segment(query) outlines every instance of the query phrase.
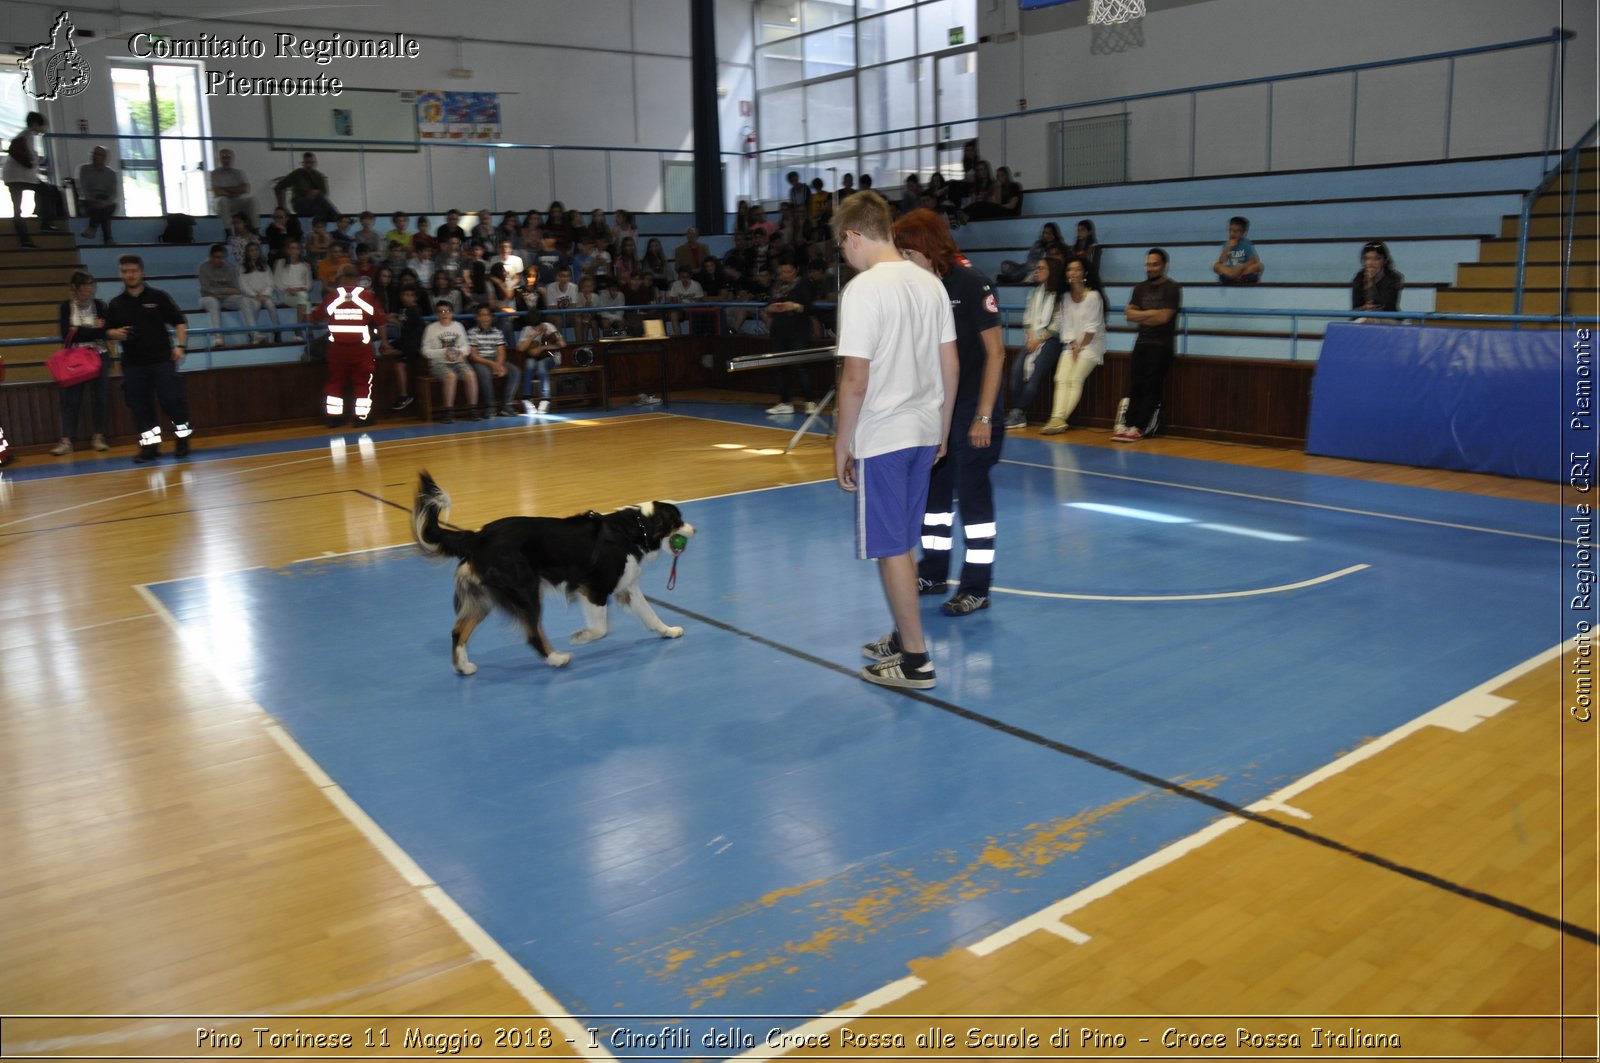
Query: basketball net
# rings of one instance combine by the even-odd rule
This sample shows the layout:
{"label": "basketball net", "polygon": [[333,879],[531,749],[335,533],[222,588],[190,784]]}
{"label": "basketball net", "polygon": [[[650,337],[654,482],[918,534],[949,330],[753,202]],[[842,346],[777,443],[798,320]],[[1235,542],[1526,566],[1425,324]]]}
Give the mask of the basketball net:
{"label": "basketball net", "polygon": [[1146,16],[1145,0],[1093,0],[1091,11],[1088,18],[1089,24],[1112,25],[1124,23]]}
{"label": "basketball net", "polygon": [[1143,46],[1142,21],[1146,13],[1145,0],[1093,0],[1088,22],[1092,31],[1091,54],[1100,55],[1114,54]]}

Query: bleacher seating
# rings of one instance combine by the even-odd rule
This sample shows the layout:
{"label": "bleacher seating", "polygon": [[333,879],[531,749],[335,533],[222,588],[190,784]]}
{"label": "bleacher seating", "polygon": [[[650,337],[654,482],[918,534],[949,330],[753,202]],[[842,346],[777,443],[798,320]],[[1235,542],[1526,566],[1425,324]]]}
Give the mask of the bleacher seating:
{"label": "bleacher seating", "polygon": [[[1519,211],[1523,192],[1538,182],[1545,161],[1540,156],[1308,172],[1030,191],[1025,217],[971,222],[956,237],[977,266],[994,276],[1004,260],[1021,261],[1044,221],[1055,221],[1069,238],[1078,219],[1092,218],[1103,246],[1102,272],[1112,313],[1107,329],[1113,346],[1130,344],[1132,331],[1118,312],[1143,274],[1146,249],[1161,245],[1171,254],[1170,275],[1184,285],[1186,308],[1305,310],[1349,310],[1349,281],[1359,267],[1359,248],[1367,239],[1384,238],[1407,282],[1401,309],[1427,312],[1442,308],[1439,291],[1459,282],[1461,264],[1474,262],[1502,234],[1505,217]],[[1295,332],[1288,317],[1188,314],[1181,348],[1189,354],[1295,360],[1316,359],[1327,318],[1302,317]],[[1251,219],[1250,235],[1266,267],[1263,284],[1233,288],[1217,284],[1210,268],[1225,237],[1228,218],[1239,213]],[[1020,306],[1024,288],[1003,289],[1002,305]]]}

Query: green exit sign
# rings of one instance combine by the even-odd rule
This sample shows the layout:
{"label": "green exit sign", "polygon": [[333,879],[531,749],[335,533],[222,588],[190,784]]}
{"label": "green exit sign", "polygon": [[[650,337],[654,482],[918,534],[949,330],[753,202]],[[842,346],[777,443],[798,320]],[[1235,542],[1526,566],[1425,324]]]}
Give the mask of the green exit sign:
{"label": "green exit sign", "polygon": [[955,27],[948,30],[948,44],[951,46],[957,46],[964,43],[964,27]]}

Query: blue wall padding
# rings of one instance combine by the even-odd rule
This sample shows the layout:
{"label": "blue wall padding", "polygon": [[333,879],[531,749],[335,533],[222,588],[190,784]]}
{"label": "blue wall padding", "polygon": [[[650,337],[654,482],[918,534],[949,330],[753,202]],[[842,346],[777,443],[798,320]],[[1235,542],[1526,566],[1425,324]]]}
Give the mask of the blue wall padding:
{"label": "blue wall padding", "polygon": [[1328,326],[1313,384],[1307,453],[1559,481],[1565,473],[1564,428],[1572,448],[1592,451],[1593,429],[1573,432],[1568,426],[1572,396],[1563,399],[1562,363],[1567,333],[1559,330],[1460,329],[1401,327],[1351,323]]}

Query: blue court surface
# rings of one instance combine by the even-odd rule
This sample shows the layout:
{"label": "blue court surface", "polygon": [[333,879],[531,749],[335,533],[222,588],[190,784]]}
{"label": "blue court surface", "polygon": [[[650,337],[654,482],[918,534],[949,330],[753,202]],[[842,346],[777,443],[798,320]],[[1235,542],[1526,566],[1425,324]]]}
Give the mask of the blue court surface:
{"label": "blue court surface", "polygon": [[[827,482],[684,503],[699,532],[680,561],[676,590],[666,591],[667,561],[647,569],[644,586],[666,622],[686,627],[683,639],[659,640],[614,607],[611,634],[556,671],[537,661],[508,621],[492,618],[472,643],[478,674],[460,678],[449,667],[452,569],[404,548],[152,587],[199,652],[262,705],[391,838],[574,1014],[680,1019],[698,1033],[723,1016],[816,1016],[907,974],[907,962],[974,942],[1204,826],[1223,813],[1196,794],[1244,806],[1559,642],[1558,507],[1020,439],[995,471],[1000,525],[994,608],[958,621],[924,609],[940,685],[913,696],[860,682],[860,646],[889,628],[874,565],[853,561],[851,499]],[[582,625],[580,611],[547,599],[545,627],[559,646]]]}

